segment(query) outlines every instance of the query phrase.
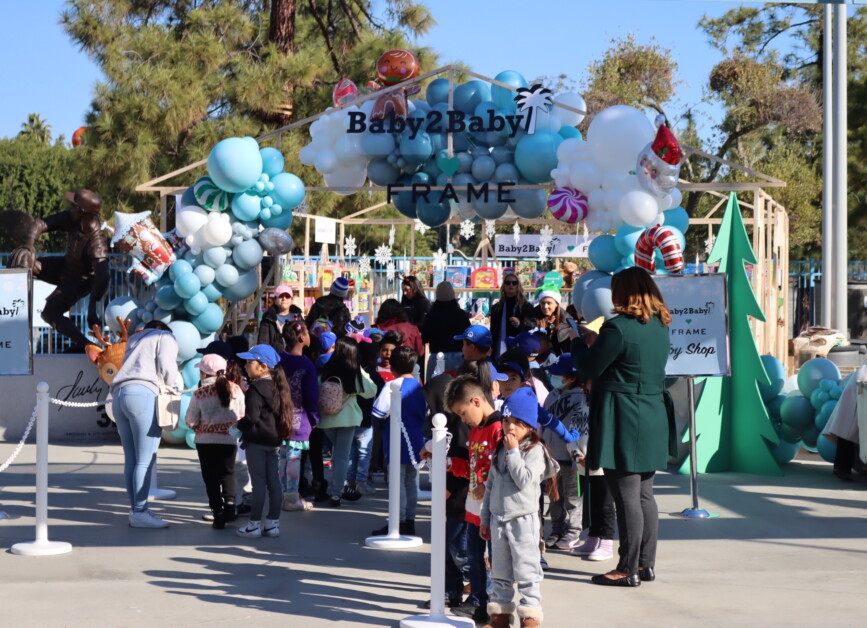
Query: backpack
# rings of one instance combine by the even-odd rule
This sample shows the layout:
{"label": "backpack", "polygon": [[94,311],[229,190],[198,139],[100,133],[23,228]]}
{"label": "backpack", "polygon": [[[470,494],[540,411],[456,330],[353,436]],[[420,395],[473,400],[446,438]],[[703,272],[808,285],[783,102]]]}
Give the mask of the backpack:
{"label": "backpack", "polygon": [[320,386],[319,409],[321,414],[330,415],[334,415],[340,412],[347,404],[351,396],[344,393],[342,382],[338,377],[332,376],[323,381]]}

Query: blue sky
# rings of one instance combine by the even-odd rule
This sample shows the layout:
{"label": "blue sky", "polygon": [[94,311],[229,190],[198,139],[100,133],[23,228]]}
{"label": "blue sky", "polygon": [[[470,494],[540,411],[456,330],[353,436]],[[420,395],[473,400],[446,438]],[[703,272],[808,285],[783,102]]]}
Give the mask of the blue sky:
{"label": "blue sky", "polygon": [[[669,113],[674,117],[699,102],[709,69],[721,58],[695,26],[703,14],[719,15],[740,3],[679,0],[536,0],[425,0],[439,24],[420,43],[436,48],[445,62],[462,61],[480,73],[491,77],[506,69],[519,71],[528,78],[563,73],[580,80],[590,62],[599,57],[611,41],[633,33],[640,44],[655,40],[671,50],[679,66],[678,79],[683,82]],[[67,141],[84,120],[99,73],[92,61],[75,47],[58,23],[64,0],[41,0],[26,2],[5,0],[0,25],[0,58],[4,59],[3,75],[7,93],[0,101],[0,138],[16,135],[29,113],[38,112],[51,126],[54,134],[65,133]],[[703,108],[711,116],[714,110]]]}

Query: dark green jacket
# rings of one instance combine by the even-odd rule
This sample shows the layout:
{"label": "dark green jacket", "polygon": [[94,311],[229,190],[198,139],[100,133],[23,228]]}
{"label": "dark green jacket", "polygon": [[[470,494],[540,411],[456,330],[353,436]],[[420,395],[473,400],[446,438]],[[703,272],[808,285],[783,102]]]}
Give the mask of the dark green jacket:
{"label": "dark green jacket", "polygon": [[585,378],[592,380],[589,426],[588,468],[611,468],[632,473],[665,470],[669,456],[676,455],[674,414],[670,396],[665,387],[665,368],[670,346],[669,331],[656,316],[645,324],[630,316],[619,315],[604,323],[595,342],[588,349],[581,335],[572,342],[572,355],[575,366]]}

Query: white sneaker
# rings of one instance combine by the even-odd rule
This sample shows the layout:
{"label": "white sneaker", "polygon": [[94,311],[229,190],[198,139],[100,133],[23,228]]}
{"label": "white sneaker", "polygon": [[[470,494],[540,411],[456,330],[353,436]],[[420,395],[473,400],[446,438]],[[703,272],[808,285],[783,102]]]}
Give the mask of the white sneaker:
{"label": "white sneaker", "polygon": [[572,550],[581,544],[580,538],[580,534],[568,533],[563,536],[556,542],[554,548],[562,550]]}
{"label": "white sneaker", "polygon": [[236,530],[236,534],[239,536],[249,538],[258,538],[262,536],[262,529],[258,521],[250,521],[247,525]]}
{"label": "white sneaker", "polygon": [[138,512],[130,510],[129,515],[129,526],[136,528],[167,528],[170,524],[154,514],[149,510]]}
{"label": "white sneaker", "polygon": [[588,556],[599,548],[602,539],[600,537],[588,536],[585,540],[583,544],[572,549],[571,555],[576,556]]}
{"label": "white sneaker", "polygon": [[275,538],[280,536],[279,520],[266,520],[264,529],[261,534],[266,537]]}

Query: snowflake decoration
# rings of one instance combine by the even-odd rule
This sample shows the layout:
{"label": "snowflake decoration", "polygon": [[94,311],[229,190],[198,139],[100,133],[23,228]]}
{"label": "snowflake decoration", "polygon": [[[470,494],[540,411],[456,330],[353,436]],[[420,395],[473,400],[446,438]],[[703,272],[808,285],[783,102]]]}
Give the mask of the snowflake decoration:
{"label": "snowflake decoration", "polygon": [[391,247],[385,244],[383,244],[375,249],[374,256],[375,261],[379,264],[383,266],[387,265],[392,259],[392,254]]}
{"label": "snowflake decoration", "polygon": [[475,225],[469,220],[464,220],[460,226],[460,236],[466,239],[471,239],[475,234]]}
{"label": "snowflake decoration", "polygon": [[513,227],[513,239],[516,245],[519,244],[521,237],[520,228],[518,222],[516,221]]}
{"label": "snowflake decoration", "polygon": [[306,216],[308,211],[309,207],[308,203],[306,201],[302,201],[299,205],[295,207],[292,211],[293,216],[296,217]]}
{"label": "snowflake decoration", "polygon": [[540,240],[540,244],[537,261],[541,263],[548,261],[548,249],[547,242],[541,241]]}
{"label": "snowflake decoration", "polygon": [[540,230],[540,244],[539,248],[538,261],[543,263],[547,261],[548,257],[548,247],[551,241],[553,234],[553,229],[547,225]]}
{"label": "snowflake decoration", "polygon": [[358,267],[359,273],[365,274],[369,274],[371,270],[371,261],[370,257],[365,256],[359,260]]}
{"label": "snowflake decoration", "polygon": [[417,218],[414,224],[415,231],[421,234],[425,234],[430,228],[419,220]]}
{"label": "snowflake decoration", "polygon": [[711,234],[708,239],[704,240],[705,249],[706,255],[710,255],[712,251],[715,244],[716,239],[715,235]]}
{"label": "snowflake decoration", "polygon": [[485,230],[486,236],[489,240],[493,240],[495,236],[495,228],[496,220],[485,220]]}
{"label": "snowflake decoration", "polygon": [[354,257],[357,249],[355,237],[351,235],[345,237],[343,248],[345,257]]}
{"label": "snowflake decoration", "polygon": [[393,224],[389,231],[388,245],[391,249],[392,248],[394,247],[396,232],[396,228]]}
{"label": "snowflake decoration", "polygon": [[553,235],[553,229],[548,225],[546,225],[541,229],[540,234],[543,240],[546,240],[550,242],[550,240]]}
{"label": "snowflake decoration", "polygon": [[439,248],[438,251],[433,254],[433,266],[435,270],[444,270],[448,263],[448,253],[443,252],[442,248]]}
{"label": "snowflake decoration", "polygon": [[391,261],[389,261],[386,267],[386,274],[387,278],[391,279],[395,277],[396,272],[395,264]]}

